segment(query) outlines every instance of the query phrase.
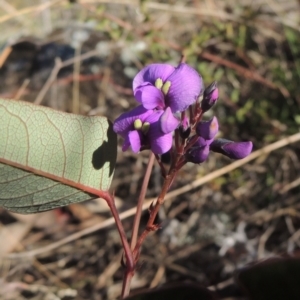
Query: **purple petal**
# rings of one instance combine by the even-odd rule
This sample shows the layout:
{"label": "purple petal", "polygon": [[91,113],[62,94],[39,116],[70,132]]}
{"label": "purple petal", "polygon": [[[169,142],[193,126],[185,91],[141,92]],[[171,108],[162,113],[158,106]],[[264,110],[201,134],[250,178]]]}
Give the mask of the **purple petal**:
{"label": "purple petal", "polygon": [[172,145],[172,142],[173,138],[172,133],[168,133],[161,136],[159,136],[150,140],[150,144],[152,152],[156,154],[163,154],[167,152],[171,149]]}
{"label": "purple petal", "polygon": [[207,145],[207,141],[203,138],[201,137],[199,137],[193,147],[193,148],[196,147],[203,147]]}
{"label": "purple petal", "polygon": [[165,104],[164,101],[164,96],[162,92],[154,86],[150,85],[145,85],[140,87],[139,87],[134,91],[134,95],[137,101],[141,103],[146,109],[163,108],[164,108]]}
{"label": "purple petal", "polygon": [[209,154],[209,147],[207,144],[206,146],[198,147],[194,147],[190,149],[186,156],[187,161],[197,164],[199,164],[203,162],[208,158]]}
{"label": "purple petal", "polygon": [[149,82],[153,85],[155,85],[155,82],[158,78],[162,79],[163,83],[174,71],[176,69],[172,66],[168,64],[150,64],[141,70],[135,77],[133,81],[133,90],[134,90],[145,82]]}
{"label": "purple petal", "polygon": [[124,138],[128,135],[129,131],[133,130],[134,129],[133,124],[136,119],[141,119],[142,122],[150,115],[154,112],[152,110],[148,110],[141,105],[128,112],[124,113],[118,117],[115,121],[113,126],[113,130],[118,134],[119,134]]}
{"label": "purple petal", "polygon": [[179,121],[172,113],[170,108],[168,106],[160,118],[160,127],[163,133],[167,134],[175,130],[178,126],[180,122]]}
{"label": "purple petal", "polygon": [[206,144],[209,145],[211,145],[214,140],[214,138],[211,139],[207,140],[206,139]]}
{"label": "purple petal", "polygon": [[130,131],[128,135],[128,139],[131,146],[132,150],[134,153],[138,153],[140,150],[142,142],[141,141],[141,133],[136,130],[132,130],[134,131]]}
{"label": "purple petal", "polygon": [[122,147],[122,151],[124,152],[129,148],[130,144],[129,138],[128,135],[127,135],[124,140]]}
{"label": "purple petal", "polygon": [[219,97],[219,92],[217,87],[211,94],[211,101],[216,102]]}
{"label": "purple petal", "polygon": [[250,154],[252,150],[253,146],[252,142],[250,141],[246,142],[229,143],[224,146],[223,145],[223,149],[226,153],[228,157],[235,159],[240,159],[244,158]]}
{"label": "purple petal", "polygon": [[207,121],[202,121],[197,124],[196,131],[197,135],[201,136],[202,137],[206,140],[210,140],[214,138],[218,132],[219,128],[219,126],[218,121],[216,117],[213,117],[211,120]]}
{"label": "purple petal", "polygon": [[145,121],[150,123],[150,128],[148,133],[147,136],[152,152],[156,154],[162,154],[167,152],[171,149],[172,145],[172,139],[173,141],[172,133],[164,134],[161,129],[160,126],[160,119],[163,113],[163,111],[156,111],[150,115]]}
{"label": "purple petal", "polygon": [[163,115],[164,111],[165,110],[156,110],[158,111],[154,111],[148,116],[147,117],[144,121],[145,122],[147,122],[151,124],[151,125],[154,124],[154,126],[158,126],[158,128],[159,132],[163,134],[163,133],[160,128],[160,124],[159,120],[162,115]]}
{"label": "purple petal", "polygon": [[171,85],[166,97],[166,105],[171,107],[172,112],[184,111],[185,110],[196,101],[201,92],[203,88],[203,82],[201,76],[191,67],[186,64],[180,64],[175,70],[166,80],[171,82]]}
{"label": "purple petal", "polygon": [[193,148],[195,147],[199,147],[208,146],[215,140],[213,139],[209,140],[205,140],[203,137],[199,137],[193,147]]}
{"label": "purple petal", "polygon": [[218,99],[219,93],[218,94],[217,82],[215,81],[209,85],[205,90],[203,95],[203,99],[201,103],[201,107],[204,112],[208,111],[208,110],[214,106]]}
{"label": "purple petal", "polygon": [[252,150],[253,146],[253,145],[251,141],[243,142],[234,142],[229,140],[223,139],[216,139],[210,146],[211,150],[215,152],[221,153],[232,159],[240,159],[244,158],[250,154]]}

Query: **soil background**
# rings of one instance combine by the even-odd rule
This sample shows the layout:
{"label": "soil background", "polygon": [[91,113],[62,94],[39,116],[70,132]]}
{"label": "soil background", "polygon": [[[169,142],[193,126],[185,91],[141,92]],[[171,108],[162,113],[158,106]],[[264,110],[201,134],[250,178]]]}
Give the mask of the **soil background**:
{"label": "soil background", "polygon": [[[252,140],[255,152],[299,132],[300,119],[300,5],[298,1],[262,0],[223,1],[219,0],[116,1],[2,0],[0,4],[0,97],[28,101],[63,111],[85,115],[103,115],[114,121],[120,114],[138,105],[132,94],[132,79],[139,70],[149,63],[166,62],[176,66],[182,57],[201,74],[206,86],[217,79],[219,90],[219,102],[205,117],[217,116],[220,124],[220,136],[235,141]],[[181,170],[159,215],[160,230],[146,238],[132,286],[133,290],[178,282],[193,282],[216,291],[221,299],[245,299],[241,289],[235,284],[234,277],[243,268],[256,261],[283,255],[297,255],[300,244],[300,203],[299,199],[300,143],[287,142],[285,146],[278,146],[267,153],[262,150],[257,158],[231,171],[232,160],[212,152],[208,161],[200,165],[188,164]],[[0,299],[118,299],[122,284],[122,250],[118,234],[111,222],[111,215],[104,201],[98,199],[35,215],[17,215],[0,208]],[[136,155],[130,151],[122,152],[120,138],[115,173],[111,188],[114,192],[125,229],[130,237],[135,206],[144,175],[149,155],[148,150]],[[145,201],[159,194],[162,182],[159,166],[155,165]],[[145,226],[149,215],[146,209],[143,214],[141,229]],[[216,176],[208,180],[206,176],[212,173]],[[168,165],[168,156],[163,161]]]}

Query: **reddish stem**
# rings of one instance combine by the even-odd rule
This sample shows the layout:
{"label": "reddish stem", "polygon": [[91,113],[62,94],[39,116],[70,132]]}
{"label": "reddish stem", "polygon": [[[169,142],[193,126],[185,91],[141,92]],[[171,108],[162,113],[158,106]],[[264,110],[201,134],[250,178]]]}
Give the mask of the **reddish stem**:
{"label": "reddish stem", "polygon": [[[164,181],[162,189],[155,203],[152,203],[150,210],[150,215],[146,227],[138,239],[137,238],[141,215],[142,204],[146,191],[154,160],[154,153],[150,156],[147,168],[140,195],[137,206],[137,212],[134,221],[131,243],[131,249],[127,252],[124,247],[126,258],[126,270],[124,276],[122,293],[122,297],[129,296],[131,280],[134,274],[134,268],[139,256],[141,246],[148,234],[152,231],[156,231],[159,227],[155,222],[158,213],[161,206],[164,202],[165,197],[176,176],[177,173],[182,166],[186,163],[185,154],[188,149],[194,145],[198,138],[198,136],[196,135],[188,139],[180,137],[178,128],[175,132],[175,150],[171,150],[172,156],[172,162],[167,175],[158,155],[156,157],[161,167],[164,177]],[[196,125],[204,114],[198,104],[195,109],[195,114],[190,109],[192,124],[190,125],[192,130],[194,131]],[[181,120],[185,118],[185,113],[182,113]],[[122,231],[119,230],[121,238],[122,239]],[[122,241],[123,245],[128,244],[126,239],[126,243]]]}
{"label": "reddish stem", "polygon": [[145,229],[142,233],[137,242],[134,250],[133,253],[134,258],[137,259],[140,251],[141,246],[148,234],[152,231],[157,231],[158,227],[155,223],[155,219],[157,215],[161,205],[163,204],[165,196],[171,185],[178,171],[176,167],[170,169],[169,173],[165,179],[161,192],[157,199],[155,204],[152,207],[150,212],[150,216]]}
{"label": "reddish stem", "polygon": [[[124,279],[124,282],[126,281],[128,277],[132,278],[133,274],[134,276],[135,264],[133,254],[128,242],[124,228],[120,219],[119,214],[115,205],[114,196],[107,192],[102,194],[101,195],[101,196],[107,203],[115,220],[116,225],[120,236],[124,251],[126,260],[126,267]],[[123,285],[122,294],[122,298],[124,298],[129,295],[130,289],[130,284],[124,285],[126,284]]]}
{"label": "reddish stem", "polygon": [[132,250],[133,250],[136,244],[138,233],[139,226],[142,212],[143,201],[145,197],[150,177],[154,162],[155,155],[151,152],[150,154],[148,163],[141,190],[138,200],[137,206],[136,213],[134,218],[133,227],[131,238],[131,243],[130,245]]}
{"label": "reddish stem", "polygon": [[[133,254],[135,261],[137,260],[142,244],[147,236],[151,231],[155,231],[159,228],[155,223],[155,219],[157,215],[161,205],[163,204],[165,196],[173,182],[179,169],[183,166],[186,162],[184,155],[188,149],[194,145],[198,138],[197,134],[188,140],[180,138],[179,132],[178,128],[175,132],[175,151],[171,151],[174,153],[168,175],[165,178],[163,186],[161,192],[156,201],[151,207],[149,219],[145,229],[140,236],[137,242],[133,251]],[[197,107],[195,113],[193,117],[193,123],[191,124],[192,130],[202,117],[203,113],[200,107]],[[185,114],[182,114],[181,118],[184,118]]]}

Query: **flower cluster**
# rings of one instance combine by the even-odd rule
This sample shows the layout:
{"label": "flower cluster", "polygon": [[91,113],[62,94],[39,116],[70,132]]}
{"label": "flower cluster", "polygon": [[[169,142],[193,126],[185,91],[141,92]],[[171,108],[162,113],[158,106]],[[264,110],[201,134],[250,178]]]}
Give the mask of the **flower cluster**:
{"label": "flower cluster", "polygon": [[208,121],[202,121],[198,123],[196,128],[196,132],[199,137],[193,146],[187,151],[186,155],[187,161],[193,162],[198,164],[204,162],[208,157],[210,151],[221,153],[226,156],[232,159],[241,159],[247,156],[251,153],[253,145],[251,141],[243,142],[235,142],[225,139],[214,139],[218,132],[219,125],[216,117],[214,117]]}
{"label": "flower cluster", "polygon": [[127,150],[130,145],[134,152],[138,152],[141,150],[150,148],[156,154],[162,154],[168,152],[172,146],[172,139],[173,131],[178,127],[180,122],[174,113],[181,112],[185,110],[196,101],[203,87],[202,79],[196,71],[186,64],[182,63],[176,68],[167,64],[153,64],[146,67],[137,74],[133,81],[133,90],[135,98],[141,105],[131,111],[124,114],[115,120],[114,127],[114,131],[119,134],[124,138],[123,151]]}
{"label": "flower cluster", "polygon": [[[151,149],[152,152],[158,155],[166,153],[172,148],[174,130],[181,138],[181,149],[185,162],[201,163],[207,159],[210,151],[218,152],[234,159],[239,159],[249,155],[252,149],[252,142],[246,142],[237,143],[223,139],[215,139],[219,126],[217,118],[215,117],[208,121],[201,121],[202,115],[212,107],[216,102],[218,98],[218,89],[215,81],[205,89],[202,78],[196,71],[185,63],[181,63],[177,68],[167,64],[152,64],[142,69],[136,76],[133,81],[133,90],[135,98],[140,105],[134,109],[123,114],[115,120],[113,128],[115,132],[121,135],[124,139],[122,150],[125,151],[130,147],[136,153],[145,149]],[[186,115],[187,110],[189,111],[189,119]],[[202,98],[201,102],[198,100]]]}

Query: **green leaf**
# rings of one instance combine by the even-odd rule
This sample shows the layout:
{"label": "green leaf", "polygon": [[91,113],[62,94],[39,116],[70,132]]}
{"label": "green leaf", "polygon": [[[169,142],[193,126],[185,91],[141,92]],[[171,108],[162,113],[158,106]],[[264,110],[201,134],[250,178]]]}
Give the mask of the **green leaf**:
{"label": "green leaf", "polygon": [[31,213],[43,211],[98,197],[104,192],[108,190],[113,176],[117,150],[117,138],[112,129],[112,125],[106,118],[97,116],[89,117],[59,112],[46,107],[34,105],[26,102],[0,99],[0,206],[19,213]]}

